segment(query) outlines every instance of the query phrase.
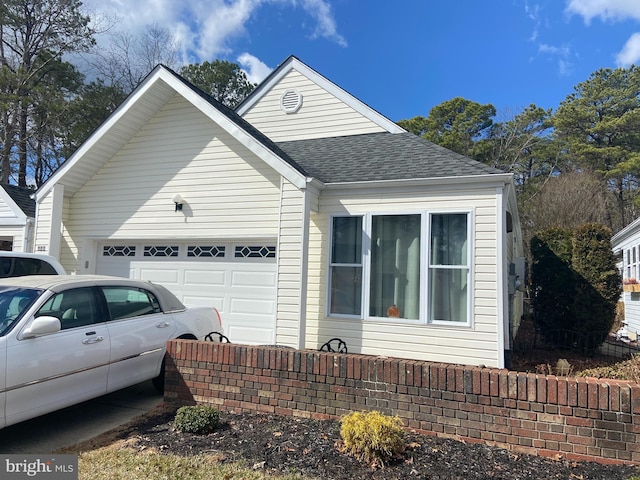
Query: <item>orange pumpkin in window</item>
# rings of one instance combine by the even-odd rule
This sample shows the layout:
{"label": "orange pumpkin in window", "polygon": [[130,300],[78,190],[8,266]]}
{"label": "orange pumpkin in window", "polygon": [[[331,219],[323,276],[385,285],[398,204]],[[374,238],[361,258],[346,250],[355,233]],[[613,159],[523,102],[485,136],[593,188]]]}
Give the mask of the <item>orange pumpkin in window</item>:
{"label": "orange pumpkin in window", "polygon": [[387,309],[387,316],[393,318],[399,318],[400,316],[400,311],[398,307],[394,304]]}

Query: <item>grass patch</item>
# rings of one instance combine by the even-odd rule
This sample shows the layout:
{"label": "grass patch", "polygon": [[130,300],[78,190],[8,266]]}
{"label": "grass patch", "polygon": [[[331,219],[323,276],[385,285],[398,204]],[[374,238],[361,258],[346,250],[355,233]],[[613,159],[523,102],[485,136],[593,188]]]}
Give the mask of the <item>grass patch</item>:
{"label": "grass patch", "polygon": [[[79,480],[241,480],[260,480],[277,477],[272,473],[253,469],[238,463],[220,463],[220,457],[216,455],[199,455],[187,457],[172,455],[160,455],[153,451],[139,452],[129,448],[107,447],[96,450],[82,452],[79,457]],[[284,480],[302,480],[306,477],[292,474],[278,477]]]}

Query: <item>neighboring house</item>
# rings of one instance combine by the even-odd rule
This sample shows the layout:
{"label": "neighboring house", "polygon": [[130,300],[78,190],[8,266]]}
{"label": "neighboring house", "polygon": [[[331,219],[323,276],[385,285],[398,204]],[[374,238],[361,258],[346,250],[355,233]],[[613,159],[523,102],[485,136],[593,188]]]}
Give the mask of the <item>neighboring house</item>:
{"label": "neighboring house", "polygon": [[612,249],[621,260],[618,264],[623,278],[623,288],[622,299],[624,303],[624,311],[626,327],[628,334],[631,338],[635,339],[640,331],[640,217],[611,237]]}
{"label": "neighboring house", "polygon": [[0,250],[8,251],[27,252],[31,252],[33,248],[33,231],[36,207],[36,201],[32,198],[34,190],[7,184],[0,184]]}
{"label": "neighboring house", "polygon": [[36,249],[58,256],[68,271],[120,275],[153,280],[167,286],[186,303],[213,305],[221,311],[225,330],[232,342],[281,345],[315,349],[334,336],[346,341],[348,352],[501,367],[508,363],[509,336],[521,315],[521,293],[514,291],[516,260],[523,252],[512,176],[413,136],[293,57],[288,58],[234,111],[226,108],[165,67],[159,65],[37,192]]}

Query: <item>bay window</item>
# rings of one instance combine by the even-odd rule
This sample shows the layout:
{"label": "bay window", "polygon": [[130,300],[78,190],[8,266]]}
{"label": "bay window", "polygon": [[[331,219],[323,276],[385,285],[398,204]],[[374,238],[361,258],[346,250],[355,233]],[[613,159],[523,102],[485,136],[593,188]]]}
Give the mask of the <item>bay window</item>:
{"label": "bay window", "polygon": [[331,249],[329,270],[329,315],[375,318],[392,317],[419,322],[469,324],[469,298],[470,267],[469,256],[470,214],[466,213],[436,213],[394,214],[332,217],[331,226]]}

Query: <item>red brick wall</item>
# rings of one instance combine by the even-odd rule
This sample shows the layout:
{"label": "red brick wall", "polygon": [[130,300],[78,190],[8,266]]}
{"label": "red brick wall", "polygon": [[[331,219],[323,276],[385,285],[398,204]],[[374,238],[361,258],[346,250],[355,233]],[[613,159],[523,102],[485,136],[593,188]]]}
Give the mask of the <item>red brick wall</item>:
{"label": "red brick wall", "polygon": [[338,418],[351,411],[376,410],[402,418],[406,426],[428,434],[490,444],[526,453],[608,463],[640,463],[640,384],[622,381],[549,376],[512,372],[505,370],[433,363],[403,359],[350,354],[337,354],[305,350],[176,340],[169,342],[165,400],[181,404],[206,403],[226,411],[254,411],[317,418]]}

